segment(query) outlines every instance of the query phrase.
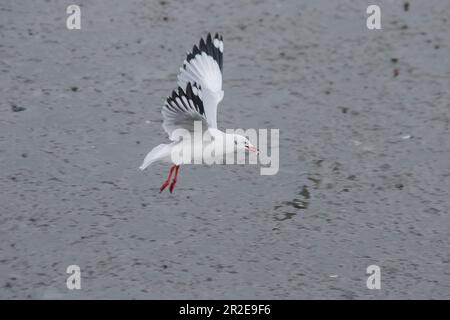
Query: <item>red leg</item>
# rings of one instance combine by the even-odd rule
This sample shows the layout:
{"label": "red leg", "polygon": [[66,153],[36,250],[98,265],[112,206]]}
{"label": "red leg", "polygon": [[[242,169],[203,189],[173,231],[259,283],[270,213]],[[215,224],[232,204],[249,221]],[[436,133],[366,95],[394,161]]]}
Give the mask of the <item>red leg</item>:
{"label": "red leg", "polygon": [[172,193],[177,181],[178,171],[179,173],[179,167],[181,166],[177,165],[175,168],[175,175],[173,180],[171,184],[169,189],[171,193]]}
{"label": "red leg", "polygon": [[173,165],[170,169],[170,171],[168,177],[165,182],[164,182],[160,188],[160,193],[169,185],[171,177],[172,177],[173,170],[175,169],[176,165]]}

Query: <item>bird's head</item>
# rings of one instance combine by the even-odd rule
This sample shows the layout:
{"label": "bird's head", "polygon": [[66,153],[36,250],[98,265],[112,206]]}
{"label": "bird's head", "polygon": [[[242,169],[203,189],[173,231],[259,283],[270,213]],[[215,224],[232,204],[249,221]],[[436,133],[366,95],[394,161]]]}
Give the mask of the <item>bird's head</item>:
{"label": "bird's head", "polygon": [[234,144],[236,145],[236,150],[241,150],[243,149],[247,151],[252,152],[259,153],[259,151],[257,148],[257,147],[250,143],[249,139],[248,139],[244,136],[238,134],[234,134],[233,136],[234,140]]}

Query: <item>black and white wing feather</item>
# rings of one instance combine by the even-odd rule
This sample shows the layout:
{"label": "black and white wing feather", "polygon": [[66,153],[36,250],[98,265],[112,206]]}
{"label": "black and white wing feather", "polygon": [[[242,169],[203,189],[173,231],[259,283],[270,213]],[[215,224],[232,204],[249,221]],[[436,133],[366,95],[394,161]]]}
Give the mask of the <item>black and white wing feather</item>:
{"label": "black and white wing feather", "polygon": [[192,52],[188,53],[186,60],[185,60],[178,76],[178,86],[185,89],[190,82],[192,84],[197,83],[202,89],[204,110],[208,126],[213,128],[217,128],[217,108],[218,104],[223,98],[224,93],[222,89],[223,46],[223,37],[217,34],[213,37],[209,33],[206,40],[201,39],[198,46],[194,45]]}
{"label": "black and white wing feather", "polygon": [[194,130],[194,121],[203,121],[203,130],[207,129],[207,124],[206,122],[204,105],[202,99],[202,88],[196,84],[187,83],[184,91],[181,87],[178,87],[178,91],[173,91],[171,96],[167,97],[165,105],[162,109],[163,121],[163,128],[168,133],[170,140],[175,140],[176,138],[173,134],[175,130],[181,128],[193,132]]}

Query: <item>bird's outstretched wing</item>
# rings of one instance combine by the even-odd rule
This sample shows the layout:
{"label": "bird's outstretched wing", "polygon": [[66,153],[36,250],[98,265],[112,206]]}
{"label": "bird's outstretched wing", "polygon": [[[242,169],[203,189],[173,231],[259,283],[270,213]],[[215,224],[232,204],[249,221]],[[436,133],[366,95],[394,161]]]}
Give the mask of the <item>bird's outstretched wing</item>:
{"label": "bird's outstretched wing", "polygon": [[217,104],[223,99],[222,80],[223,50],[223,37],[217,34],[213,37],[209,33],[205,41],[202,37],[198,46],[194,45],[192,52],[188,53],[178,76],[178,83],[179,87],[184,88],[190,83],[196,83],[202,88],[203,96],[203,103],[208,126],[213,128],[217,128]]}
{"label": "bird's outstretched wing", "polygon": [[174,130],[182,128],[192,132],[194,131],[194,121],[202,121],[203,130],[207,130],[207,125],[203,101],[202,100],[202,96],[203,96],[201,87],[196,84],[187,83],[184,91],[181,87],[178,87],[178,92],[173,91],[171,96],[167,97],[165,105],[162,109],[163,121],[163,128],[168,134],[171,141],[176,139],[173,134]]}

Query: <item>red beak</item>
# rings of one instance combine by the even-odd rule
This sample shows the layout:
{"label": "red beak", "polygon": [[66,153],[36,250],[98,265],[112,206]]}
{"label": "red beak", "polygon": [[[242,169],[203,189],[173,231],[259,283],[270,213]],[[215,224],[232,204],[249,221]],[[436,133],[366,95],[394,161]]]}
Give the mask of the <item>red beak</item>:
{"label": "red beak", "polygon": [[256,147],[252,146],[248,147],[247,146],[247,150],[251,152],[259,153],[259,151]]}

